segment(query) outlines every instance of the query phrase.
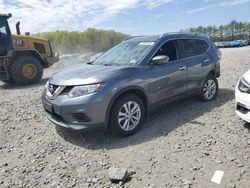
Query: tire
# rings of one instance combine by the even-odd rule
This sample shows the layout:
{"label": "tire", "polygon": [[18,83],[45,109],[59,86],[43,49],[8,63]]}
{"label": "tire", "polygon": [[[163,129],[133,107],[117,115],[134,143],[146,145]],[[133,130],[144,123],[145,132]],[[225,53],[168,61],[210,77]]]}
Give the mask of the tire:
{"label": "tire", "polygon": [[209,102],[213,101],[217,98],[218,92],[219,87],[217,78],[214,76],[212,75],[208,75],[203,84],[203,86],[201,92],[201,100],[205,102]]}
{"label": "tire", "polygon": [[43,68],[39,60],[34,57],[30,56],[24,56],[16,59],[11,63],[10,68],[10,75],[12,80],[19,85],[23,85],[32,84],[38,83],[41,79],[43,75]]}
{"label": "tire", "polygon": [[[129,136],[137,132],[145,120],[145,107],[143,102],[141,98],[134,94],[129,94],[127,95],[122,97],[117,100],[114,105],[111,111],[110,118],[110,120],[111,128],[120,135],[125,136]],[[126,114],[125,104],[129,105],[130,103],[131,111],[135,106],[136,113],[129,115],[129,118]],[[127,129],[126,128],[126,124],[127,126],[128,124]],[[120,117],[119,115],[120,112]],[[127,125],[126,123],[127,120]]]}

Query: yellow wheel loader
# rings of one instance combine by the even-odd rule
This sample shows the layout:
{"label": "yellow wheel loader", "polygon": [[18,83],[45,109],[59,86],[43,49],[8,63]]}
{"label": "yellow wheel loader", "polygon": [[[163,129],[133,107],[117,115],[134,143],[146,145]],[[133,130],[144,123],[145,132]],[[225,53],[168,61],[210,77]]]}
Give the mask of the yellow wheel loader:
{"label": "yellow wheel loader", "polygon": [[21,35],[19,26],[20,22],[16,24],[17,35],[12,35],[10,29],[8,22],[8,19],[13,16],[10,14],[0,14],[0,80],[6,83],[15,83],[21,85],[32,84],[36,83],[40,81],[43,75],[43,69],[49,67],[56,62],[59,61],[59,53],[53,53],[51,45],[48,40],[42,39],[37,37],[29,36],[29,33],[25,33],[25,35]]}

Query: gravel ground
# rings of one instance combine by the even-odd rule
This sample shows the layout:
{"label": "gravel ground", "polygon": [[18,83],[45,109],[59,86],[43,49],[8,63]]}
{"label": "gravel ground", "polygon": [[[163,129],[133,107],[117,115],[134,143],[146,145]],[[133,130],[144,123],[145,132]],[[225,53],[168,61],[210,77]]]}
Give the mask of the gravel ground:
{"label": "gravel ground", "polygon": [[[130,137],[123,138],[105,131],[95,131],[82,134],[70,132],[57,128],[45,118],[40,100],[42,91],[47,78],[63,66],[58,64],[45,71],[44,78],[40,84],[25,87],[9,86],[0,82],[0,124],[1,128],[0,135],[0,187],[122,187],[195,187],[199,188],[214,187],[235,187],[246,188],[250,187],[250,126],[238,118],[234,112],[234,88],[240,76],[250,68],[250,47],[233,49],[223,49],[222,67],[220,80],[220,91],[217,101],[210,103],[203,103],[194,98],[190,98],[164,107],[149,117],[145,125],[138,133]],[[126,168],[130,174],[129,181],[124,184],[112,184],[108,178],[108,171],[110,167]],[[224,175],[219,186],[210,181],[216,169],[224,171]]]}

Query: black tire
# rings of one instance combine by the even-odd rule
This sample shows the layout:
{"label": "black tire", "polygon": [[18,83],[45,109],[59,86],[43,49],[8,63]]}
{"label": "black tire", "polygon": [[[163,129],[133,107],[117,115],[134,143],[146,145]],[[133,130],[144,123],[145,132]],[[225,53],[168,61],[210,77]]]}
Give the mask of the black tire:
{"label": "black tire", "polygon": [[[10,68],[10,75],[12,80],[16,83],[20,85],[34,84],[39,82],[41,79],[43,75],[43,68],[39,60],[32,56],[24,56],[16,59],[11,63]],[[25,76],[23,70],[24,66],[28,66],[27,65],[31,66],[34,70],[34,74],[30,76]]]}
{"label": "black tire", "polygon": [[[206,102],[210,102],[215,100],[217,98],[219,87],[218,81],[216,77],[212,75],[208,75],[203,84],[203,87],[202,87],[200,96],[202,101]],[[210,89],[205,89],[208,88],[209,88],[208,85],[215,86]]]}
{"label": "black tire", "polygon": [[[110,118],[110,124],[112,129],[120,135],[125,136],[129,136],[137,132],[145,120],[145,107],[143,102],[141,98],[134,94],[128,94],[118,99],[115,103],[111,111]],[[120,124],[119,121],[119,112],[120,112],[124,109],[123,106],[124,105],[129,102],[131,102],[132,107],[135,107],[136,103],[139,107],[140,111],[140,113],[138,111],[135,115],[133,115],[138,117],[139,115],[140,114],[140,117],[137,124],[130,130],[126,130],[122,128],[121,123],[122,125],[122,120]],[[130,117],[131,119],[128,120],[130,125],[134,119]]]}

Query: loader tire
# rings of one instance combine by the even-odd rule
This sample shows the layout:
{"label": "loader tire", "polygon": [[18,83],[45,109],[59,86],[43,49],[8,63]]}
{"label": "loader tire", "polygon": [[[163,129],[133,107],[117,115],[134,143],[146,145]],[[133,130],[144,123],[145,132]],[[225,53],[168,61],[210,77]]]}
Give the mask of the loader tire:
{"label": "loader tire", "polygon": [[10,75],[12,80],[19,85],[23,85],[32,84],[38,83],[41,79],[43,75],[43,68],[39,60],[34,57],[30,56],[22,56],[24,57],[19,57],[17,58],[11,63],[10,68]]}

